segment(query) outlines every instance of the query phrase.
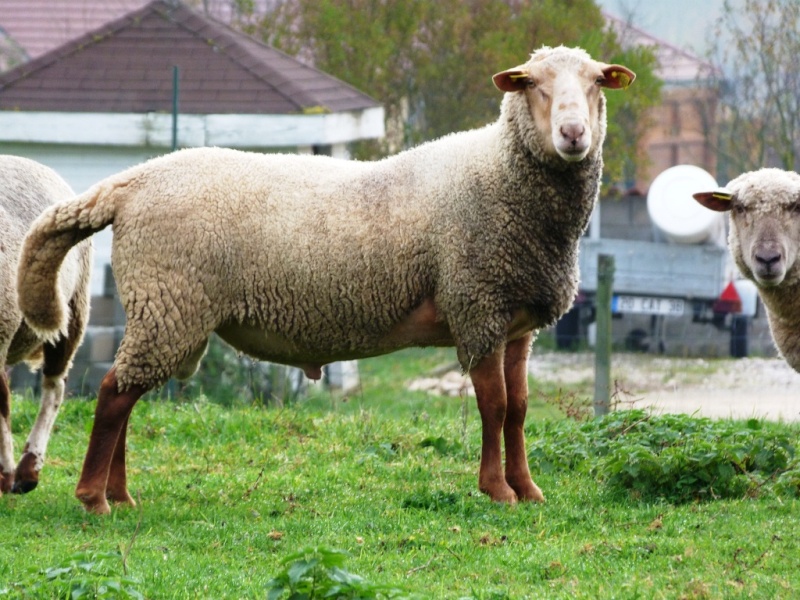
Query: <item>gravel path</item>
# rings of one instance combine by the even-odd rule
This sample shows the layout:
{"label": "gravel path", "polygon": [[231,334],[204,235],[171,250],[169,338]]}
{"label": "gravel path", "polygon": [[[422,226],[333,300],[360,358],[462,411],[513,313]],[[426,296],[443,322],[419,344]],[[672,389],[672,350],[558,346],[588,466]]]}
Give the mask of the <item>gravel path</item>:
{"label": "gravel path", "polygon": [[[745,418],[756,417],[774,420],[800,421],[800,375],[777,358],[711,359],[686,359],[637,354],[617,354],[612,357],[612,378],[617,400],[638,407],[651,407],[655,412],[686,413],[719,418]],[[594,355],[590,353],[537,353],[532,354],[529,369],[536,379],[555,384],[579,385],[585,397],[593,396]],[[455,369],[415,380],[409,385],[410,389],[427,390],[433,393],[456,396],[463,393],[474,394],[468,378]]]}
{"label": "gravel path", "polygon": [[[620,399],[638,406],[648,406],[659,412],[694,413],[702,416],[743,418],[756,417],[778,420],[800,420],[800,375],[777,358],[716,359],[688,359],[657,357],[649,355],[617,354],[612,357],[612,378]],[[572,354],[549,353],[533,355],[529,370],[538,379],[555,383],[584,382],[591,387],[594,376],[594,356],[590,354]]]}

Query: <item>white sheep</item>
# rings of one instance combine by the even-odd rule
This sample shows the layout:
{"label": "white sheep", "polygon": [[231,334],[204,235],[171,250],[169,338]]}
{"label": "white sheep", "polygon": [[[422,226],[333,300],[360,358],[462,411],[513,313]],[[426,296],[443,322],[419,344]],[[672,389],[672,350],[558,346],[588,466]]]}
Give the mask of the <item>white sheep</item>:
{"label": "white sheep", "polygon": [[[598,195],[606,124],[605,99],[600,88],[624,88],[636,77],[628,68],[596,62],[583,50],[560,47],[539,49],[525,65],[494,75],[495,85],[505,92],[499,121],[480,129],[450,135],[377,162],[342,161],[319,156],[265,155],[210,148],[184,150],[144,163],[98,183],[87,192],[41,216],[26,239],[19,282],[21,306],[30,324],[46,334],[64,328],[58,307],[34,301],[51,290],[61,256],[75,242],[113,223],[112,265],[128,324],[114,364],[101,385],[93,430],[76,494],[88,511],[107,513],[109,500],[134,505],[125,483],[126,422],[138,397],[172,377],[187,377],[195,371],[213,331],[241,351],[260,359],[297,366],[315,380],[326,362],[375,356],[411,346],[456,346],[460,363],[473,380],[484,432],[478,487],[495,501],[544,500],[528,469],[523,430],[527,401],[527,356],[535,330],[551,324],[571,306],[577,287],[577,246]],[[500,437],[505,439],[506,465],[503,470]]]}
{"label": "white sheep", "polygon": [[[18,256],[28,227],[44,210],[56,202],[71,198],[75,195],[67,183],[52,170],[34,161],[0,154],[0,494],[9,492],[26,493],[37,486],[50,434],[65,393],[65,379],[74,354],[82,339],[89,313],[89,283],[92,253],[90,240],[82,243],[64,259],[58,282],[47,281],[47,294],[53,294],[55,287],[63,304],[60,309],[64,319],[64,335],[47,337],[47,343],[26,325],[18,306],[16,289]],[[10,421],[11,400],[6,367],[24,361],[33,367],[41,365],[42,374],[40,410],[23,450],[19,465],[15,467]],[[36,303],[37,297],[31,296],[29,300]]]}
{"label": "white sheep", "polygon": [[694,194],[694,198],[705,207],[717,211],[730,211],[729,249],[739,270],[744,277],[754,282],[767,311],[770,328],[776,346],[790,366],[800,373],[800,259],[800,177],[797,173],[773,168],[764,168],[739,175],[724,188]]}

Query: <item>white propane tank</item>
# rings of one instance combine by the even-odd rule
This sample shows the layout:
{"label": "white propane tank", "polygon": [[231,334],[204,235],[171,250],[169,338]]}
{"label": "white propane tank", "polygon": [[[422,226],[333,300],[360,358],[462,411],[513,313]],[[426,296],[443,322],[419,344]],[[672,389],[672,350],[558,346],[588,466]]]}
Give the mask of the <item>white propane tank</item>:
{"label": "white propane tank", "polygon": [[724,245],[724,218],[722,214],[707,209],[694,200],[692,195],[697,192],[715,190],[718,186],[714,177],[702,168],[692,165],[679,165],[667,169],[658,175],[651,184],[647,197],[647,207],[651,220],[668,241],[681,244],[699,244],[710,240],[715,243]]}

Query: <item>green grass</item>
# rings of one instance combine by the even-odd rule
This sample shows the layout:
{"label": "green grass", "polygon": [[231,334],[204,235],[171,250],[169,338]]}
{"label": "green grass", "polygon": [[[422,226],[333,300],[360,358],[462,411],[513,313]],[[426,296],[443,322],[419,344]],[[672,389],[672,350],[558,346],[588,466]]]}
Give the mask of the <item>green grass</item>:
{"label": "green grass", "polygon": [[[141,502],[137,509],[117,508],[107,518],[86,514],[72,496],[91,427],[94,402],[68,401],[59,419],[40,486],[29,495],[0,497],[0,598],[49,598],[76,590],[92,597],[199,598],[266,598],[279,576],[301,575],[310,564],[292,555],[308,548],[341,549],[349,554],[330,577],[361,576],[361,592],[340,597],[379,597],[382,589],[402,589],[409,598],[791,598],[800,596],[800,505],[796,493],[780,493],[773,484],[777,477],[762,476],[739,497],[700,501],[668,501],[614,480],[612,442],[606,455],[593,457],[595,434],[561,417],[554,406],[533,399],[529,416],[529,441],[536,447],[534,477],[549,499],[545,505],[497,506],[476,491],[481,428],[474,399],[440,398],[404,390],[407,380],[454,358],[444,351],[410,351],[362,362],[363,390],[342,401],[318,390],[300,406],[278,409],[244,406],[227,409],[206,400],[139,402],[131,418],[128,457],[130,490]],[[19,400],[14,408],[14,434],[21,445],[37,409],[33,402]],[[775,432],[796,443],[800,435],[796,426],[741,424],[742,431]],[[717,429],[685,418],[676,427],[690,426],[709,438]],[[545,450],[561,456],[581,455],[566,466],[552,459],[544,469]]]}

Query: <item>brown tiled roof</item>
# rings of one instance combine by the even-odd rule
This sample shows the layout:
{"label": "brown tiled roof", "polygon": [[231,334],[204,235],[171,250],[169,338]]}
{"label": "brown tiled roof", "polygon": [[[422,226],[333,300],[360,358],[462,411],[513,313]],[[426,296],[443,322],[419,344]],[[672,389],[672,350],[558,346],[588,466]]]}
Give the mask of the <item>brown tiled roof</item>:
{"label": "brown tiled roof", "polygon": [[147,4],[150,0],[2,0],[0,11],[0,26],[17,45],[24,50],[26,60],[32,60],[61,45]]}
{"label": "brown tiled roof", "polygon": [[[32,60],[67,42],[146,5],[152,0],[0,0],[0,36],[5,35],[22,51],[25,60]],[[237,2],[229,0],[182,0],[185,4],[221,22],[228,24],[236,23],[253,24],[260,18],[269,13],[280,0],[248,0],[246,9],[240,8]],[[4,70],[2,51],[0,47],[0,70]]]}
{"label": "brown tiled roof", "polygon": [[624,46],[645,46],[653,49],[657,62],[656,75],[662,79],[667,84],[694,84],[707,79],[717,72],[715,66],[710,62],[686,50],[679,48],[668,42],[657,38],[625,21],[608,13],[604,13],[604,17],[609,25],[618,35]]}
{"label": "brown tiled roof", "polygon": [[173,0],[154,0],[145,6],[53,50],[0,76],[0,110],[83,112],[121,112],[130,113],[171,111],[173,66],[179,67],[179,110],[186,114],[288,114],[320,109],[332,112],[366,109],[379,106],[378,102],[345,83],[207,17]]}

